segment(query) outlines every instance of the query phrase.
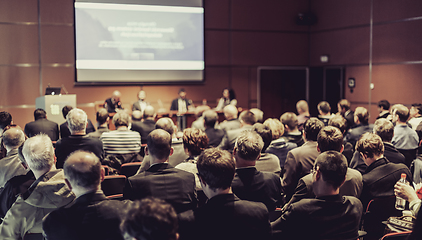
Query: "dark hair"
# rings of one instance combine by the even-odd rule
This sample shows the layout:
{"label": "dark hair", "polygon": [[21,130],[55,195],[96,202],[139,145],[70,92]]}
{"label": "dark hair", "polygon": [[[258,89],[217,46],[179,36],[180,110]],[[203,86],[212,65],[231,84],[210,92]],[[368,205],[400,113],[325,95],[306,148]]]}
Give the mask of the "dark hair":
{"label": "dark hair", "polygon": [[357,107],[355,110],[354,115],[357,116],[358,119],[360,123],[364,124],[368,124],[369,118],[369,113],[367,109],[363,107]]}
{"label": "dark hair", "polygon": [[236,97],[235,93],[233,89],[228,89],[229,93],[229,99],[231,100],[236,99]]}
{"label": "dark hair", "polygon": [[385,110],[389,110],[390,108],[390,103],[386,100],[380,100],[378,103],[378,107],[379,107]]}
{"label": "dark hair", "polygon": [[294,130],[298,126],[298,122],[297,115],[295,113],[291,112],[287,112],[283,114],[282,114],[280,118],[280,122],[281,121],[283,125],[287,125],[290,130]]}
{"label": "dark hair", "polygon": [[46,111],[43,109],[39,108],[35,110],[34,113],[34,118],[35,120],[42,119],[46,118]]}
{"label": "dark hair", "polygon": [[325,126],[324,123],[317,118],[313,117],[311,117],[305,122],[304,126],[304,130],[305,136],[307,140],[316,141],[317,141],[318,135],[320,130]]}
{"label": "dark hair", "polygon": [[335,115],[329,120],[328,125],[330,126],[337,127],[342,133],[346,133],[345,132],[347,128],[347,121],[343,116],[339,115]]}
{"label": "dark hair", "polygon": [[155,129],[148,135],[147,140],[147,145],[148,153],[153,156],[154,156],[158,159],[162,160],[168,158],[170,154],[171,148],[171,143],[172,139],[170,134],[164,130],[160,129]]}
{"label": "dark hair", "polygon": [[120,228],[123,234],[127,234],[136,239],[151,240],[177,240],[178,222],[178,218],[175,210],[170,204],[160,199],[152,197],[148,197],[139,201],[135,201],[131,206],[123,220],[120,226]]}
{"label": "dark hair", "polygon": [[317,158],[315,162],[315,170],[317,166],[318,167],[324,181],[333,186],[336,190],[341,186],[345,179],[347,171],[348,166],[347,165],[347,160],[344,155],[336,151],[327,151],[320,154]]}
{"label": "dark hair", "polygon": [[[67,179],[72,183],[84,188],[92,188],[98,186],[100,182],[101,174],[101,163],[98,157],[94,153],[80,150],[79,150],[70,154],[64,163],[63,170],[64,168],[64,173]],[[71,157],[72,158],[76,158],[77,156],[79,161],[72,161]]]}
{"label": "dark hair", "polygon": [[409,113],[410,113],[408,108],[405,106],[400,104],[395,107],[395,114],[397,114],[399,118],[400,122],[407,122],[407,121],[409,117]]}
{"label": "dark hair", "polygon": [[319,106],[317,106],[319,110],[325,114],[328,114],[331,110],[330,104],[329,103],[325,101],[321,101],[318,105]]}
{"label": "dark hair", "polygon": [[63,107],[62,110],[62,114],[64,118],[65,120],[67,115],[73,108],[73,107],[68,105],[67,105]]}
{"label": "dark hair", "polygon": [[155,126],[155,129],[162,129],[169,133],[171,135],[173,135],[174,131],[174,125],[173,120],[167,117],[163,117],[163,118],[158,119]]}
{"label": "dark hair", "polygon": [[246,123],[247,124],[251,125],[255,124],[256,120],[254,113],[248,110],[244,110],[246,111],[241,112],[239,116],[239,120],[240,120]]}
{"label": "dark hair", "polygon": [[370,158],[373,158],[375,155],[378,156],[384,153],[384,145],[380,136],[376,135],[377,134],[367,132],[362,135],[356,144],[356,151],[357,151],[366,155]]}
{"label": "dark hair", "polygon": [[208,145],[208,140],[209,142],[207,135],[201,130],[194,128],[186,128],[183,132],[183,142],[184,148],[188,150],[191,155],[196,156],[200,154]]}
{"label": "dark hair", "polygon": [[203,152],[199,157],[197,163],[197,167],[198,173],[201,179],[212,189],[226,189],[230,188],[233,179],[235,174],[235,162],[233,159],[231,154],[227,151],[216,148],[210,148],[203,151]]}
{"label": "dark hair", "polygon": [[338,104],[339,106],[340,104],[340,108],[347,110],[346,111],[350,109],[350,103],[347,99],[343,99],[339,101]]}
{"label": "dark hair", "polygon": [[420,103],[414,103],[410,106],[416,109],[418,113],[418,114],[422,114],[422,104]]}
{"label": "dark hair", "polygon": [[204,119],[204,124],[205,126],[210,128],[214,128],[215,125],[218,119],[218,114],[213,110],[205,110],[202,115]]}
{"label": "dark hair", "polygon": [[375,121],[373,130],[375,134],[376,134],[381,137],[382,141],[385,142],[391,142],[392,139],[394,134],[394,125],[388,120],[384,118],[380,118]]}
{"label": "dark hair", "polygon": [[238,137],[236,141],[235,147],[237,155],[242,159],[245,160],[253,161],[257,160],[257,159],[263,148],[264,144],[262,138],[257,132],[253,131],[243,131]]}
{"label": "dark hair", "polygon": [[321,153],[327,151],[332,150],[340,152],[341,149],[343,145],[343,135],[339,129],[335,127],[331,126],[326,126],[321,129],[319,133],[317,138],[318,144],[318,148],[320,149]]}
{"label": "dark hair", "polygon": [[11,114],[5,111],[1,111],[0,114],[0,128],[3,129],[11,124],[12,120],[12,118]]}
{"label": "dark hair", "polygon": [[97,111],[96,116],[96,120],[100,125],[105,123],[106,122],[108,117],[109,117],[108,111],[104,108],[101,108]]}
{"label": "dark hair", "polygon": [[261,152],[265,152],[265,151],[271,143],[272,139],[272,132],[270,128],[261,123],[255,123],[253,126],[253,131],[257,132],[261,137],[264,143],[264,145],[261,151]]}
{"label": "dark hair", "polygon": [[180,88],[178,93],[180,94],[182,92],[186,92],[184,88]]}

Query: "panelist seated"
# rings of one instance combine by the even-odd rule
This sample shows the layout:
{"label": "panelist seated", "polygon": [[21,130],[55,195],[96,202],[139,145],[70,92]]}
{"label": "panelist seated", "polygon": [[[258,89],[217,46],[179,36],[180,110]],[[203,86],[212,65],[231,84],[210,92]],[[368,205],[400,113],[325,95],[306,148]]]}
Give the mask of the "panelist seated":
{"label": "panelist seated", "polygon": [[112,97],[109,98],[105,100],[104,106],[107,110],[110,113],[114,113],[118,111],[116,110],[123,109],[120,99],[121,95],[121,93],[117,90],[113,92]]}

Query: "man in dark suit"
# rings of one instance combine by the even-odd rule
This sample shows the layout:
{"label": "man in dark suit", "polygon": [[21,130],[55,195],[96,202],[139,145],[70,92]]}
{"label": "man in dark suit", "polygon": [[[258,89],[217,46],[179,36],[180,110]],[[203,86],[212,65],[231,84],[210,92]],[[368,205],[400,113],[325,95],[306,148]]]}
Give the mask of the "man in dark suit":
{"label": "man in dark suit", "polygon": [[224,131],[220,129],[215,128],[216,123],[218,119],[218,117],[217,113],[213,110],[205,110],[203,114],[205,130],[205,132],[209,140],[209,144],[207,144],[211,147],[217,147],[221,142],[224,135]]}
{"label": "man in dark suit", "polygon": [[104,171],[98,158],[93,153],[81,151],[77,151],[70,155],[64,166],[65,181],[67,185],[76,195],[76,200],[69,206],[60,208],[50,213],[45,219],[43,223],[43,229],[45,234],[49,240],[63,240],[78,239],[85,240],[96,239],[123,240],[119,227],[124,211],[121,210],[129,206],[130,202],[126,201],[108,200],[101,190],[101,182],[104,178]]}
{"label": "man in dark suit", "polygon": [[299,147],[303,145],[304,143],[302,132],[298,130],[298,121],[297,116],[295,113],[291,112],[285,112],[280,118],[280,123],[281,121],[283,125],[285,130],[283,137],[285,137],[286,138],[288,142],[294,143]]}
{"label": "man in dark suit", "polygon": [[175,209],[179,213],[196,208],[197,204],[197,199],[195,187],[195,176],[191,173],[175,168],[168,164],[168,160],[173,151],[171,147],[171,135],[167,132],[161,129],[157,129],[148,134],[147,145],[145,149],[145,153],[149,158],[151,167],[147,170],[129,178],[128,179],[124,188],[124,198],[132,200],[141,199],[150,196],[165,200],[171,204]]}
{"label": "man in dark suit", "polygon": [[354,122],[354,113],[350,108],[350,103],[347,99],[343,99],[339,101],[337,105],[338,109],[338,114],[339,114],[344,117],[347,121],[347,128],[346,132],[350,129],[354,127],[355,123]]}
{"label": "man in dark suit", "polygon": [[34,111],[34,117],[35,121],[26,124],[24,130],[25,133],[29,138],[34,136],[40,133],[44,133],[48,135],[52,141],[57,141],[59,138],[59,128],[58,124],[54,122],[47,119],[45,110],[39,108]]}
{"label": "man in dark suit", "polygon": [[227,131],[221,142],[218,147],[221,149],[226,150],[232,152],[237,138],[240,134],[242,132],[246,130],[251,130],[253,125],[256,121],[256,119],[254,115],[251,111],[245,110],[240,114],[239,119],[239,120],[241,124],[239,129],[235,129]]}
{"label": "man in dark suit", "polygon": [[171,106],[170,110],[172,111],[187,112],[191,106],[192,108],[193,106],[193,104],[191,100],[186,98],[186,92],[183,88],[179,90],[179,97],[173,100]]}
{"label": "man in dark suit", "polygon": [[122,105],[120,101],[121,93],[117,90],[113,92],[112,97],[109,98],[105,100],[104,106],[110,114],[111,113],[115,113],[116,111],[116,109],[123,109]]}
{"label": "man in dark suit", "polygon": [[67,121],[71,134],[69,137],[60,139],[56,144],[55,153],[57,162],[56,164],[57,168],[63,168],[63,165],[67,157],[73,152],[77,150],[84,150],[92,152],[101,160],[105,157],[104,156],[103,144],[99,139],[90,137],[86,135],[87,117],[86,113],[82,109],[75,108],[70,111],[67,116]]}
{"label": "man in dark suit", "polygon": [[155,128],[155,123],[156,125],[155,118],[156,116],[154,108],[152,106],[148,106],[144,109],[143,116],[143,120],[139,121],[133,121],[132,124],[131,130],[134,131],[138,131],[141,136],[141,144],[146,144],[148,134],[154,130]]}
{"label": "man in dark suit", "polygon": [[265,204],[269,212],[274,211],[277,206],[281,204],[282,194],[281,180],[279,176],[270,172],[259,172],[255,166],[257,160],[260,158],[261,152],[264,146],[264,142],[259,134],[253,131],[248,131],[241,133],[237,140],[233,153],[236,163],[236,174],[231,185],[234,194],[241,199],[257,202],[261,202]]}
{"label": "man in dark suit", "polygon": [[94,132],[89,133],[88,136],[99,139],[101,136],[103,132],[108,132],[109,130],[108,128],[109,114],[107,110],[103,108],[101,108],[97,111],[96,115],[96,119],[98,126],[97,130]]}
{"label": "man in dark suit", "polygon": [[[68,126],[67,121],[66,121],[60,125],[60,137],[63,138],[68,137],[72,134],[71,133]],[[97,131],[95,129],[95,128],[92,123],[88,118],[87,121],[86,134]],[[65,120],[67,115],[73,108],[74,107],[70,106],[67,105],[62,108],[62,114]]]}
{"label": "man in dark suit", "polygon": [[132,106],[132,111],[136,111],[137,110],[143,112],[148,105],[150,104],[145,101],[146,95],[145,91],[141,90],[138,94],[138,101],[134,102]]}
{"label": "man in dark suit", "polygon": [[351,129],[346,133],[345,137],[345,141],[351,143],[354,149],[356,143],[362,134],[366,132],[372,132],[373,128],[373,125],[368,123],[369,119],[369,113],[367,109],[363,107],[357,107],[354,113],[354,117],[355,127]]}
{"label": "man in dark suit", "polygon": [[281,234],[280,239],[334,239],[353,240],[358,238],[358,232],[363,208],[361,202],[357,198],[350,196],[340,196],[339,189],[344,182],[347,170],[347,160],[342,154],[336,151],[327,151],[318,156],[313,167],[313,188],[316,198],[310,199],[303,199],[298,202],[292,204],[284,210],[280,218],[271,223],[273,230],[281,230]]}
{"label": "man in dark suit", "polygon": [[267,209],[263,203],[244,200],[240,200],[236,195],[231,192],[231,186],[235,170],[235,163],[231,155],[226,151],[215,148],[211,148],[205,150],[199,157],[197,163],[198,174],[204,193],[209,199],[205,205],[195,210],[195,218],[197,234],[201,239],[208,240],[231,240],[235,239],[250,240],[260,239],[265,240],[270,238],[270,227]]}
{"label": "man in dark suit", "polygon": [[371,199],[382,197],[394,196],[394,186],[401,177],[402,173],[406,173],[407,181],[412,182],[412,176],[407,166],[403,164],[397,164],[389,162],[384,156],[384,145],[381,138],[377,135],[373,133],[364,133],[357,143],[356,149],[361,155],[364,161],[368,167],[363,175],[363,190],[360,198],[365,209]]}

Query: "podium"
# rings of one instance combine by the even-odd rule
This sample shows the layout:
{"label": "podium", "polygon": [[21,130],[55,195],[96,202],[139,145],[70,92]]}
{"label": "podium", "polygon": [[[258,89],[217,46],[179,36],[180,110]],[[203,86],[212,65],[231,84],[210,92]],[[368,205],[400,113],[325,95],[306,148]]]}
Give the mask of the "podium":
{"label": "podium", "polygon": [[37,109],[40,108],[45,110],[47,114],[47,119],[48,119],[55,122],[60,125],[60,124],[64,122],[64,119],[62,115],[62,108],[67,105],[71,106],[76,109],[76,94],[69,94],[67,95],[47,95],[36,98],[36,104],[35,104]]}

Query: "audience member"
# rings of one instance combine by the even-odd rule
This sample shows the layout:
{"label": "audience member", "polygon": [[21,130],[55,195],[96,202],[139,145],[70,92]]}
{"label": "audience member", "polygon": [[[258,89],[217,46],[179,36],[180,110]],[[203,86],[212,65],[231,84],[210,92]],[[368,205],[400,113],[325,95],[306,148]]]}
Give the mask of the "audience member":
{"label": "audience member", "polygon": [[192,123],[191,127],[194,128],[204,131],[205,131],[204,120],[203,116],[203,112],[210,110],[210,107],[206,105],[202,105],[195,108],[195,112],[196,120],[193,122]]}
{"label": "audience member", "polygon": [[175,209],[179,213],[196,208],[197,204],[197,200],[195,186],[195,178],[194,174],[175,168],[168,164],[168,160],[173,151],[171,147],[172,138],[170,134],[164,130],[160,129],[156,129],[148,135],[147,146],[145,149],[145,154],[149,156],[150,168],[144,172],[139,173],[134,176],[128,178],[124,190],[124,198],[126,199],[135,200],[150,196],[160,198],[170,203]]}
{"label": "audience member", "polygon": [[100,138],[103,144],[104,151],[106,155],[118,156],[123,159],[122,163],[140,161],[139,157],[140,157],[141,138],[139,133],[128,129],[130,121],[130,117],[127,113],[123,112],[117,112],[113,117],[113,123],[116,127],[116,130],[103,133]]}
{"label": "audience member", "polygon": [[93,153],[82,151],[76,151],[69,156],[64,165],[64,175],[66,184],[72,191],[75,195],[76,199],[72,205],[60,208],[51,212],[43,221],[43,230],[45,235],[48,240],[93,240],[91,239],[116,240],[123,239],[119,226],[125,209],[130,203],[116,200],[108,200],[101,190],[101,181],[104,180],[105,172],[98,157]]}
{"label": "audience member", "polygon": [[386,100],[380,100],[378,103],[378,108],[379,114],[377,118],[377,119],[384,118],[388,118],[390,114],[389,110],[390,108],[390,103]]}
{"label": "audience member", "polygon": [[5,111],[1,111],[0,114],[0,135],[2,135],[5,128],[11,125],[12,125],[12,118],[11,114]]}
{"label": "audience member", "polygon": [[97,112],[96,115],[96,119],[98,126],[96,131],[94,132],[89,133],[88,136],[95,138],[100,138],[103,132],[107,132],[109,131],[108,124],[109,119],[109,115],[108,111],[104,108],[100,108]]}
{"label": "audience member", "polygon": [[272,138],[272,133],[270,128],[266,126],[261,123],[255,123],[253,126],[252,131],[254,131],[260,135],[264,143],[259,159],[257,159],[255,167],[260,171],[271,172],[272,172],[280,176],[281,172],[280,161],[276,155],[269,153],[265,152],[270,144],[271,144]]}
{"label": "audience member", "polygon": [[15,128],[10,128],[4,132],[2,137],[3,143],[7,151],[6,157],[0,159],[0,170],[1,168],[0,177],[0,192],[2,191],[7,181],[15,176],[24,175],[29,171],[23,167],[18,155],[18,148],[23,144],[25,140],[25,136],[22,130]]}
{"label": "audience member", "polygon": [[411,163],[416,157],[416,153],[418,146],[419,142],[419,138],[415,130],[411,129],[407,124],[407,121],[409,117],[409,112],[408,108],[403,105],[397,105],[394,109],[392,116],[393,118],[392,122],[395,123],[394,134],[393,138],[391,142],[396,148],[399,151],[405,156],[405,164],[409,167]]}
{"label": "audience member", "polygon": [[224,107],[223,111],[225,118],[225,120],[221,123],[219,124],[219,128],[226,132],[230,130],[236,129],[240,128],[240,122],[238,119],[238,111],[236,107],[232,105],[228,105]]}
{"label": "audience member", "polygon": [[298,113],[297,117],[298,123],[298,130],[301,131],[303,130],[303,126],[306,121],[310,118],[309,108],[308,104],[305,100],[301,100],[296,103],[296,109]]}
{"label": "audience member", "polygon": [[298,130],[298,122],[296,114],[292,112],[285,112],[280,118],[280,120],[284,126],[285,131],[283,136],[289,141],[287,142],[295,143],[299,147],[303,145],[304,144],[304,140],[302,134],[302,132]]}
{"label": "audience member", "polygon": [[239,116],[240,125],[241,127],[240,128],[226,131],[226,132],[219,146],[218,147],[224,150],[227,150],[231,152],[233,151],[234,145],[237,138],[240,134],[243,131],[252,129],[252,125],[256,123],[256,119],[254,115],[251,111],[245,110]]}
{"label": "audience member", "polygon": [[56,164],[57,168],[63,168],[65,161],[70,154],[75,151],[80,150],[84,150],[93,152],[100,160],[104,159],[103,143],[98,139],[89,137],[86,133],[87,119],[87,114],[82,110],[77,108],[73,108],[67,115],[67,119],[66,120],[71,134],[69,137],[60,139],[56,144],[55,153],[57,160]]}
{"label": "audience member", "polygon": [[327,151],[318,156],[312,171],[313,177],[313,191],[316,197],[313,199],[303,199],[300,201],[292,204],[284,210],[280,218],[272,223],[273,230],[281,230],[281,235],[283,239],[336,239],[351,240],[358,239],[358,232],[363,210],[361,202],[356,198],[352,196],[340,196],[339,189],[345,180],[347,169],[347,161],[343,155],[336,151]]}
{"label": "audience member", "polygon": [[145,91],[141,90],[137,95],[138,99],[139,100],[134,103],[133,103],[132,107],[132,111],[136,111],[137,110],[141,112],[143,114],[144,111],[146,107],[150,105],[149,103],[145,101],[146,95]]}
{"label": "audience member", "polygon": [[297,147],[297,143],[288,142],[283,136],[284,132],[284,128],[282,123],[277,119],[273,118],[268,118],[270,119],[265,120],[264,125],[270,128],[271,130],[272,136],[272,140],[270,144],[266,150],[264,151],[267,153],[273,154],[277,156],[279,160],[281,171],[284,167],[285,161],[286,161],[287,153],[291,150]]}
{"label": "audience member", "polygon": [[[63,138],[68,137],[72,134],[71,133],[69,129],[67,121],[66,121],[60,125],[60,137]],[[97,131],[95,129],[95,128],[92,123],[88,118],[87,121],[86,134]],[[67,115],[73,108],[72,106],[67,105],[62,108],[62,114],[65,120]]]}
{"label": "audience member", "polygon": [[412,128],[412,129],[416,131],[417,127],[422,121],[422,104],[420,103],[415,103],[411,105],[409,116],[409,120],[408,122]]}
{"label": "audience member", "polygon": [[237,102],[234,90],[233,89],[225,88],[223,91],[223,96],[218,101],[217,107],[214,109],[217,111],[222,111],[225,106],[230,105],[236,106],[237,104]]}
{"label": "audience member", "polygon": [[40,133],[43,133],[49,136],[52,141],[57,141],[59,138],[59,128],[58,124],[52,121],[48,120],[46,114],[45,110],[44,110],[40,108],[34,111],[34,117],[35,121],[26,124],[24,130],[25,133],[27,137],[32,137]]}
{"label": "audience member", "polygon": [[[338,128],[344,136],[346,132],[347,128],[347,120],[345,119],[340,115],[334,115],[329,121],[328,126],[332,126]],[[354,152],[354,148],[352,144],[348,142],[343,142],[343,149],[344,149],[342,153],[346,158],[349,164],[352,158]]]}
{"label": "audience member", "polygon": [[344,117],[347,120],[346,131],[354,127],[354,113],[350,108],[350,103],[347,99],[343,99],[339,101],[337,105],[338,109],[338,115],[340,115]]}
{"label": "audience member", "polygon": [[381,138],[377,135],[373,133],[364,133],[357,143],[356,149],[361,155],[364,161],[368,167],[363,175],[363,190],[360,198],[365,209],[370,200],[381,197],[394,196],[394,185],[401,177],[401,173],[406,173],[408,182],[412,182],[412,176],[408,167],[403,164],[390,163],[384,156],[384,145]]}
{"label": "audience member", "polygon": [[356,143],[362,134],[366,132],[372,132],[373,130],[373,125],[369,123],[369,113],[366,108],[362,107],[357,107],[355,110],[354,114],[354,118],[355,126],[346,133],[345,137],[345,141],[351,143],[354,148],[356,144]]}
{"label": "audience member", "polygon": [[205,128],[205,132],[209,140],[209,147],[217,147],[221,142],[224,135],[224,131],[220,129],[215,128],[216,124],[218,120],[218,114],[213,110],[208,110],[203,113],[204,124]]}
{"label": "audience member", "polygon": [[156,124],[155,120],[156,116],[155,109],[151,106],[146,106],[143,112],[143,120],[138,122],[132,122],[131,130],[139,133],[141,137],[141,144],[146,144],[146,140],[149,133],[155,129],[155,124]]}
{"label": "audience member", "polygon": [[115,90],[112,95],[113,96],[105,100],[104,107],[110,113],[114,113],[120,110],[123,110],[122,104],[120,100],[121,94],[118,90]]}
{"label": "audience member", "polygon": [[236,173],[231,186],[234,194],[241,199],[257,202],[261,202],[265,204],[269,212],[274,211],[277,206],[281,204],[282,196],[281,180],[279,176],[270,172],[260,171],[257,169],[256,164],[260,157],[263,148],[265,144],[260,135],[253,131],[244,131],[238,138],[233,153],[236,163]]}
{"label": "audience member", "polygon": [[418,195],[414,188],[411,185],[403,183],[397,182],[394,187],[394,194],[397,196],[402,198],[408,202],[409,202],[409,210],[412,211],[413,216],[417,215],[420,209],[421,203],[421,199],[419,199]]}
{"label": "audience member", "polygon": [[254,114],[256,121],[254,122],[259,123],[263,123],[264,114],[263,111],[257,108],[253,108],[249,110]]}
{"label": "audience member", "polygon": [[211,148],[204,151],[198,159],[197,165],[199,177],[201,182],[203,191],[209,199],[206,204],[195,211],[196,230],[203,240],[213,240],[217,239],[224,240],[242,239],[243,240],[270,239],[270,229],[269,218],[267,209],[263,203],[253,202],[245,200],[241,200],[232,193],[231,186],[235,172],[235,162],[229,152],[215,148]]}
{"label": "audience member", "polygon": [[318,119],[323,122],[325,126],[328,126],[328,123],[330,119],[335,115],[333,114],[331,114],[331,108],[329,103],[325,101],[321,101],[317,106],[318,112],[319,112]]}
{"label": "audience member", "polygon": [[54,150],[50,137],[44,134],[40,134],[25,141],[23,148],[23,154],[27,165],[34,175],[37,180],[32,184],[25,195],[20,195],[6,214],[0,227],[0,239],[22,239],[26,233],[42,233],[42,221],[43,217],[53,210],[66,205],[73,201],[75,197],[71,191],[66,186],[62,169],[56,169],[54,162]]}
{"label": "audience member", "polygon": [[286,160],[282,176],[282,182],[283,190],[286,196],[286,201],[289,201],[293,194],[298,182],[300,178],[310,173],[316,158],[320,154],[317,148],[317,139],[319,131],[325,126],[319,119],[312,117],[304,124],[304,137],[306,141],[302,146],[291,150],[288,154]]}
{"label": "audience member", "polygon": [[185,89],[181,88],[178,94],[180,96],[172,101],[170,109],[171,111],[186,112],[192,108],[194,107],[192,100],[186,98],[186,93]]}
{"label": "audience member", "polygon": [[163,200],[156,198],[148,197],[134,203],[128,211],[121,225],[121,229],[124,239],[143,240],[179,240],[178,227],[178,219],[174,208]]}

